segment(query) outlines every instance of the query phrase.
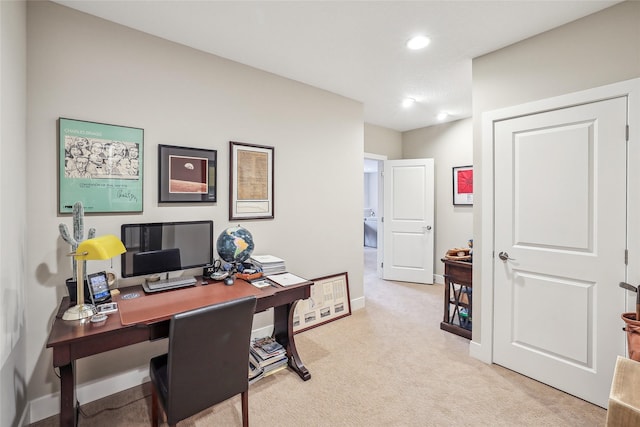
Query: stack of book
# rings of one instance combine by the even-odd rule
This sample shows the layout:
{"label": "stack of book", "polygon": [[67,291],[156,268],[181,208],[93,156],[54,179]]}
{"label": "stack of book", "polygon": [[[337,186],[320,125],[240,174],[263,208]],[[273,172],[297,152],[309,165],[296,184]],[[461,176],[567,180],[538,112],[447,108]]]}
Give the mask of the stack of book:
{"label": "stack of book", "polygon": [[249,355],[249,364],[248,379],[249,384],[256,382],[264,376],[264,370],[260,367],[259,363],[255,358],[251,352]]}
{"label": "stack of book", "polygon": [[272,337],[266,337],[253,340],[250,346],[249,368],[249,382],[250,384],[261,378],[269,375],[277,371],[286,367],[288,361],[285,348]]}
{"label": "stack of book", "polygon": [[260,268],[265,276],[280,273],[286,272],[285,262],[283,259],[276,257],[272,255],[254,255],[250,258],[250,262],[255,266]]}

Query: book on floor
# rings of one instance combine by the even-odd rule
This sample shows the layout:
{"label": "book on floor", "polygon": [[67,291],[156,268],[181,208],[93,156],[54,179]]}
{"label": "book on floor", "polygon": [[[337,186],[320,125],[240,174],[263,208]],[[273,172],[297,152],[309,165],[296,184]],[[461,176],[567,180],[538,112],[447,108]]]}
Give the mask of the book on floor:
{"label": "book on floor", "polygon": [[254,356],[250,352],[249,357],[249,367],[248,376],[249,384],[251,384],[264,376],[264,370]]}
{"label": "book on floor", "polygon": [[265,337],[263,338],[258,338],[253,340],[250,346],[250,351],[256,356],[257,360],[261,363],[266,360],[275,358],[286,357],[286,349],[272,337]]}

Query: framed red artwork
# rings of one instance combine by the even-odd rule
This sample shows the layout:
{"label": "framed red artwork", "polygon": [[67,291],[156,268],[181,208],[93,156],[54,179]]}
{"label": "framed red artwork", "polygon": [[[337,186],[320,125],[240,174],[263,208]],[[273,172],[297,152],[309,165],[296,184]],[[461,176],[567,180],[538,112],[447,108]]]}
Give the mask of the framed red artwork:
{"label": "framed red artwork", "polygon": [[453,167],[453,205],[473,205],[473,166],[462,166],[458,167]]}

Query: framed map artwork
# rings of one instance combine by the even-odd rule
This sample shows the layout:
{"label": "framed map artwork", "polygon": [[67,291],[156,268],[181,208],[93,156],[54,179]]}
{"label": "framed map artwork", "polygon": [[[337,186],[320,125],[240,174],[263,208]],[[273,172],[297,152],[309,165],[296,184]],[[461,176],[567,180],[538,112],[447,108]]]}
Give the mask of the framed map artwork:
{"label": "framed map artwork", "polygon": [[256,219],[274,219],[274,147],[242,143],[230,141],[230,145],[229,220]]}

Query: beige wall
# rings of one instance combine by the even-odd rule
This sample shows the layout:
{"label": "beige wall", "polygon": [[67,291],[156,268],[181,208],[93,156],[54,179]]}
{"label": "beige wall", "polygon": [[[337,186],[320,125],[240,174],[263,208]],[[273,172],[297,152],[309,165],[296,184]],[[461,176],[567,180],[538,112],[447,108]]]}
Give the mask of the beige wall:
{"label": "beige wall", "polygon": [[440,260],[445,254],[447,249],[455,247],[466,247],[469,239],[473,238],[473,206],[454,206],[452,199],[452,167],[457,166],[473,165],[472,119],[468,118],[447,123],[409,131],[402,134],[403,158],[407,159],[424,158],[433,158],[435,166],[435,232],[434,273],[441,276],[444,272],[444,266]]}
{"label": "beige wall", "polygon": [[401,132],[371,124],[365,123],[364,128],[364,152],[366,153],[386,156],[389,160],[402,158],[402,136]]}
{"label": "beige wall", "polygon": [[[28,252],[26,292],[29,303],[27,311],[27,370],[29,400],[43,397],[58,390],[60,384],[52,369],[51,351],[44,347],[59,298],[65,295],[64,280],[72,274],[69,260],[65,255],[70,249],[58,235],[58,223],[71,223],[70,217],[56,215],[56,119],[63,117],[144,128],[144,210],[143,214],[92,215],[85,218],[85,227],[96,227],[98,235],[109,233],[119,234],[122,223],[170,220],[213,219],[216,235],[228,226],[228,148],[229,140],[275,146],[275,220],[241,222],[253,233],[257,254],[271,253],[286,259],[288,269],[308,279],[348,271],[351,296],[355,309],[363,305],[362,216],[363,190],[363,106],[358,102],[123,27],[49,2],[28,2],[28,170],[15,170],[16,177],[28,179]],[[157,147],[159,143],[218,150],[218,200],[217,204],[157,206]],[[148,366],[148,358],[164,350],[165,342],[141,344],[78,361],[78,385]],[[89,271],[105,269],[109,263],[89,262]],[[271,318],[264,314],[261,326]],[[114,260],[114,268],[119,271],[119,260]]]}
{"label": "beige wall", "polygon": [[475,186],[474,203],[474,285],[473,341],[481,344],[480,327],[485,318],[491,320],[491,313],[482,313],[475,308],[480,307],[483,287],[493,284],[480,282],[481,268],[479,260],[492,254],[482,252],[482,240],[493,238],[482,234],[482,223],[491,219],[483,219],[481,215],[482,204],[493,202],[483,200],[482,157],[484,151],[491,150],[491,146],[484,146],[481,136],[482,116],[484,112],[630,79],[640,76],[640,2],[628,1],[473,60],[473,141]]}
{"label": "beige wall", "polygon": [[0,7],[0,195],[0,280],[0,426],[19,425],[27,403],[27,383],[29,375],[26,367],[27,351],[24,284],[26,272],[27,252],[25,211],[27,207],[26,192],[26,96],[27,92],[26,77],[26,4],[22,2],[3,2]]}

